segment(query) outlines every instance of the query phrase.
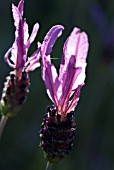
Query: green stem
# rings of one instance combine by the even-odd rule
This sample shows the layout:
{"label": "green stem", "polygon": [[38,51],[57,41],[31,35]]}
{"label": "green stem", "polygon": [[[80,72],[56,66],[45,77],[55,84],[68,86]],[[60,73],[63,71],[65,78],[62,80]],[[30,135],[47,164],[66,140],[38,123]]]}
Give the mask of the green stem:
{"label": "green stem", "polygon": [[46,169],[44,170],[51,170],[52,168],[52,162],[51,164],[48,160],[46,167]]}
{"label": "green stem", "polygon": [[8,119],[8,116],[2,116],[0,122],[0,139],[1,139],[5,126]]}

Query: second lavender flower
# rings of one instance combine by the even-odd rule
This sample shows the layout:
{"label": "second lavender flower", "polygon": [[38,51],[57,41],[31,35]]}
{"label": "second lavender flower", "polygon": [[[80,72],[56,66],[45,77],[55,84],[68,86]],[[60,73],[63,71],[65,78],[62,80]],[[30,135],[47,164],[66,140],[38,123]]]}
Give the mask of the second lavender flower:
{"label": "second lavender flower", "polygon": [[[18,7],[16,7],[13,3],[12,8],[13,16],[14,20],[14,24],[16,28],[15,35],[15,40],[12,46],[5,55],[4,59],[8,64],[8,65],[14,69],[14,70],[10,72],[9,76],[6,78],[6,82],[4,83],[4,87],[0,103],[0,110],[3,116],[5,116],[10,117],[15,115],[21,108],[27,96],[28,90],[30,83],[28,72],[35,70],[36,68],[40,66],[39,59],[40,59],[40,55],[39,50],[40,52],[40,46],[28,59],[26,62],[27,58],[27,53],[29,48],[31,44],[34,40],[37,34],[39,26],[37,22],[34,26],[33,30],[30,37],[29,38],[28,28],[28,24],[26,23],[26,19],[23,19],[24,0],[20,0]],[[11,57],[9,58],[10,53],[11,53]]]}

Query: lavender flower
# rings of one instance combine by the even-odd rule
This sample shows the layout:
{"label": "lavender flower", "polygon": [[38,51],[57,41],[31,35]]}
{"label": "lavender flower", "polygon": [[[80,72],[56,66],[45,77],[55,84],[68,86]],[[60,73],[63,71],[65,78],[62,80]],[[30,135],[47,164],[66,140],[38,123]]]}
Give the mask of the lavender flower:
{"label": "lavender flower", "polygon": [[[29,48],[31,44],[34,40],[37,34],[38,29],[39,27],[38,23],[35,24],[33,28],[33,30],[30,37],[29,36],[28,30],[28,26],[26,22],[26,19],[23,19],[23,12],[24,4],[24,0],[20,0],[18,7],[17,7],[14,5],[12,5],[12,9],[14,21],[14,24],[16,28],[15,35],[15,40],[11,48],[6,53],[4,58],[8,65],[14,69],[14,71],[10,72],[10,74],[6,79],[7,81],[5,82],[2,97],[0,103],[0,108],[2,115],[9,116],[13,116],[22,106],[26,98],[28,92],[28,88],[30,84],[29,78],[28,76],[28,72],[32,71],[38,67],[40,66],[39,60],[40,56],[39,50],[40,52],[40,47],[32,54],[30,58],[29,57],[27,62],[27,53]],[[9,59],[9,55],[11,52],[11,56]]]}
{"label": "lavender flower", "polygon": [[58,25],[51,28],[51,29],[47,34],[45,38],[41,48],[41,52],[43,67],[42,77],[44,81],[47,91],[48,95],[54,104],[52,107],[48,106],[46,115],[44,117],[44,122],[42,123],[40,136],[42,140],[40,144],[44,151],[47,157],[50,162],[57,160],[63,159],[65,154],[68,154],[71,149],[75,135],[76,124],[74,120],[74,111],[79,99],[81,87],[84,85],[85,77],[86,60],[88,49],[88,39],[86,33],[80,32],[80,28],[74,28],[71,34],[66,41],[64,45],[62,58],[60,66],[59,76],[55,67],[51,62],[50,55],[53,46],[56,40],[61,34],[63,27]]}

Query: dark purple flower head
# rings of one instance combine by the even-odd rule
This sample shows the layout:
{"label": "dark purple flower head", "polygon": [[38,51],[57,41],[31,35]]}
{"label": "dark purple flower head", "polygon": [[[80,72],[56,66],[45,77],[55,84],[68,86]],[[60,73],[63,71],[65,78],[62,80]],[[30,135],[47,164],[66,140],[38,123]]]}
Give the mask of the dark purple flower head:
{"label": "dark purple flower head", "polygon": [[[38,23],[35,24],[33,28],[33,30],[30,37],[29,38],[28,28],[28,24],[26,23],[26,19],[23,19],[23,12],[24,4],[24,0],[21,0],[17,8],[13,3],[12,5],[12,9],[14,21],[14,24],[16,28],[15,35],[15,40],[12,46],[5,55],[5,60],[9,65],[11,67],[15,69],[18,76],[22,71],[26,70],[24,71],[28,72],[31,71],[35,69],[40,65],[39,60],[40,54],[39,56],[40,47],[36,50],[28,60],[26,63],[27,57],[27,53],[29,48],[31,44],[34,40],[37,34],[38,29],[39,27]],[[8,58],[10,53],[11,53],[11,57],[10,59]]]}
{"label": "dark purple flower head", "polygon": [[44,39],[43,43],[41,47],[41,53],[43,65],[43,70],[42,77],[45,83],[47,90],[47,92],[51,100],[53,101],[57,111],[57,114],[60,114],[63,120],[64,120],[68,112],[74,111],[74,110],[76,106],[79,99],[80,94],[80,90],[84,84],[85,78],[86,59],[88,50],[88,39],[86,33],[82,32],[80,32],[80,29],[75,27],[66,41],[64,45],[62,58],[59,71],[59,76],[57,73],[55,66],[51,63],[50,54],[52,50],[52,48],[56,40],[61,34],[62,30],[64,29],[63,26],[58,25],[53,27],[52,27]]}

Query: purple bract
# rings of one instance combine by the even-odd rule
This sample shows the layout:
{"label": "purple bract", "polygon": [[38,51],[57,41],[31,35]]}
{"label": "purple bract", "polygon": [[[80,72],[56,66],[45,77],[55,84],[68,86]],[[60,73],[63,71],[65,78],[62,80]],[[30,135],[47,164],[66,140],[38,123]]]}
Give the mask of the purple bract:
{"label": "purple bract", "polygon": [[[15,35],[15,40],[12,46],[7,52],[4,57],[6,62],[8,63],[10,67],[14,68],[16,71],[16,76],[18,77],[22,71],[24,71],[28,72],[33,70],[40,66],[39,60],[40,56],[39,54],[40,48],[40,47],[34,52],[28,60],[26,63],[27,57],[27,53],[29,48],[31,44],[34,40],[37,34],[39,28],[39,24],[37,22],[34,26],[30,37],[29,38],[28,28],[28,24],[26,23],[26,19],[21,18],[23,17],[24,0],[21,0],[17,8],[13,3],[12,5],[12,9],[14,21],[14,24],[16,28]],[[9,60],[9,55],[11,52],[11,57]]]}

